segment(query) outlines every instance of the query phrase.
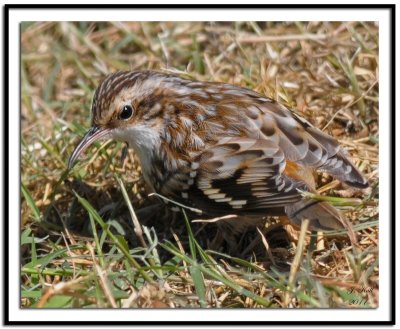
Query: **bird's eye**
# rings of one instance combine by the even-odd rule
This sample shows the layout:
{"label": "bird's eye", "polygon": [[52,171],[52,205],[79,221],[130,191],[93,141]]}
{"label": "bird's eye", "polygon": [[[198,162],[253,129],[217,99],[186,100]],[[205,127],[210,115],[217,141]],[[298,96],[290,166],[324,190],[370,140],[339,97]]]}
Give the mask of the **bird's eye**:
{"label": "bird's eye", "polygon": [[127,120],[128,119],[133,115],[133,109],[131,105],[124,105],[120,113],[119,114],[119,119],[123,120]]}

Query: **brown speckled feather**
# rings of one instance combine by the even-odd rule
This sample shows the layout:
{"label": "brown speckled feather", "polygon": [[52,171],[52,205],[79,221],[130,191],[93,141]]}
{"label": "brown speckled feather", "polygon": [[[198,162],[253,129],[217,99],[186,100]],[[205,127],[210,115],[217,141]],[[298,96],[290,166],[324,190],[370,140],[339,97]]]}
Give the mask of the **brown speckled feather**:
{"label": "brown speckled feather", "polygon": [[[175,75],[152,71],[116,72],[102,81],[95,94],[92,109],[94,131],[102,131],[102,136],[128,142],[138,155],[145,179],[157,192],[165,196],[198,208],[210,216],[234,213],[270,215],[286,213],[293,223],[298,224],[305,218],[311,219],[311,229],[334,229],[346,226],[339,212],[327,203],[303,200],[298,190],[315,191],[313,172],[319,169],[354,187],[363,188],[368,186],[367,181],[349,159],[346,153],[336,140],[313,126],[293,111],[274,101],[249,89],[222,83],[202,82],[183,79]],[[73,155],[73,160],[83,148],[82,144]],[[120,113],[129,106],[129,116]]]}

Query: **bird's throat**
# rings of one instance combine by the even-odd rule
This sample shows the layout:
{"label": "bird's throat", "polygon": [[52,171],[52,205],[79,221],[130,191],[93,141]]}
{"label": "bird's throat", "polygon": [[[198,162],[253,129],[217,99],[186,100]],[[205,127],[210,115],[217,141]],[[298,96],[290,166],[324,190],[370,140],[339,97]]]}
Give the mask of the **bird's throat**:
{"label": "bird's throat", "polygon": [[158,157],[157,154],[161,148],[161,141],[160,134],[153,129],[142,125],[132,125],[131,127],[127,127],[114,129],[112,136],[114,139],[128,143],[129,147],[133,148],[139,160],[144,178],[145,178],[146,182],[154,188],[154,173],[151,171]]}

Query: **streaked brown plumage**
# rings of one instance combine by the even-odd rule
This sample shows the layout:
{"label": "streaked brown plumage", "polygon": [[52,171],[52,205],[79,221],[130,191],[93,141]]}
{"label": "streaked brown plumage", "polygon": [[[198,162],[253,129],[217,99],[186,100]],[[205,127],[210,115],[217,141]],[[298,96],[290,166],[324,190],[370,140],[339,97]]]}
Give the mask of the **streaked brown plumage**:
{"label": "streaked brown plumage", "polygon": [[106,77],[96,90],[92,107],[92,127],[70,157],[69,168],[86,147],[99,138],[110,138],[128,142],[138,155],[145,180],[157,192],[171,199],[201,210],[208,216],[218,216],[230,214],[247,215],[287,215],[293,223],[299,225],[304,218],[310,219],[310,228],[314,230],[326,230],[342,228],[346,225],[339,212],[328,203],[302,199],[298,190],[315,191],[313,175],[314,170],[324,171],[336,178],[354,187],[365,188],[369,184],[350,161],[336,140],[313,126],[293,111],[274,101],[251,90],[228,84],[187,80],[175,75],[152,71],[135,71],[131,72],[117,72]]}

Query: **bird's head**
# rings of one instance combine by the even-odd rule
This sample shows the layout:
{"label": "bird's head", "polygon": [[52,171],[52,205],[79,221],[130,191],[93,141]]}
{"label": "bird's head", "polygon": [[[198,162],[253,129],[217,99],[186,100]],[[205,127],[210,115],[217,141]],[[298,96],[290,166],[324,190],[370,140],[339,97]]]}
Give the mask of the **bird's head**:
{"label": "bird's head", "polygon": [[140,154],[144,148],[156,146],[154,144],[159,143],[162,115],[161,113],[163,109],[160,102],[162,98],[166,97],[167,90],[159,87],[169,76],[164,74],[152,71],[121,71],[108,76],[101,82],[96,91],[93,99],[92,108],[92,125],[74,150],[68,162],[68,168],[71,169],[79,156],[91,145],[97,141],[105,139],[111,139],[119,141],[127,142]]}

